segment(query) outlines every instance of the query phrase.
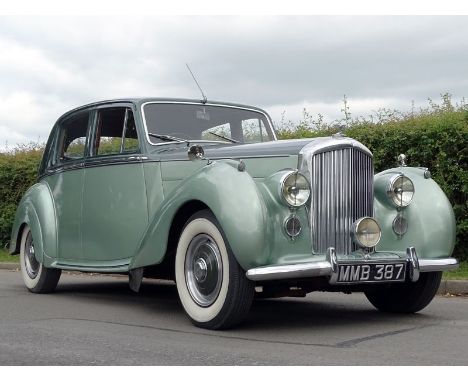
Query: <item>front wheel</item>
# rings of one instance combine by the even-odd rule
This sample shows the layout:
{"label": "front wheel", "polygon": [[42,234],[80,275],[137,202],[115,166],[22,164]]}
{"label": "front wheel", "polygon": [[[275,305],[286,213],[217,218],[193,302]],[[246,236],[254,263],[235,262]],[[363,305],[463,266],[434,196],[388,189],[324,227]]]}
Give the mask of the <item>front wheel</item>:
{"label": "front wheel", "polygon": [[20,266],[23,280],[28,290],[33,293],[50,293],[55,290],[61,275],[61,270],[47,268],[35,258],[35,248],[31,230],[27,225],[23,231],[21,240],[20,251]]}
{"label": "front wheel", "polygon": [[244,270],[240,267],[231,251],[220,226],[213,214],[206,209],[193,215],[184,227],[178,243],[175,262],[175,271],[177,290],[184,309],[192,322],[197,326],[209,329],[227,329],[240,323],[246,316],[250,309],[254,294],[254,283],[246,278]]}
{"label": "front wheel", "polygon": [[365,293],[366,296],[373,306],[379,310],[384,312],[401,313],[414,313],[419,311],[426,307],[431,302],[438,290],[441,282],[442,272],[429,272],[427,273],[421,273],[418,282],[408,282],[403,284],[378,287]]}

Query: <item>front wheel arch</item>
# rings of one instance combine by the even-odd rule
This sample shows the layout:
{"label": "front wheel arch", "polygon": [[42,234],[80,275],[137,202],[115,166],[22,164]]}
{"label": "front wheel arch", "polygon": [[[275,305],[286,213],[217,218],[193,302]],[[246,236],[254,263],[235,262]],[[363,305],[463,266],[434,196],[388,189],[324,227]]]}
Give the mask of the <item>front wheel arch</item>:
{"label": "front wheel arch", "polygon": [[199,211],[208,210],[213,213],[209,207],[204,203],[198,200],[191,200],[182,205],[178,210],[174,216],[172,220],[168,235],[167,242],[168,243],[165,257],[175,258],[175,253],[179,239],[185,225],[192,216]]}
{"label": "front wheel arch", "polygon": [[147,228],[141,237],[130,265],[130,269],[161,264],[168,251],[168,239],[175,216],[182,207],[190,209],[194,206],[206,206],[211,210],[222,225],[224,231],[229,240],[238,262],[246,269],[266,263],[269,256],[267,234],[268,221],[264,197],[254,179],[247,171],[240,171],[226,160],[212,161],[184,179],[164,197],[163,201],[156,210],[151,212]]}

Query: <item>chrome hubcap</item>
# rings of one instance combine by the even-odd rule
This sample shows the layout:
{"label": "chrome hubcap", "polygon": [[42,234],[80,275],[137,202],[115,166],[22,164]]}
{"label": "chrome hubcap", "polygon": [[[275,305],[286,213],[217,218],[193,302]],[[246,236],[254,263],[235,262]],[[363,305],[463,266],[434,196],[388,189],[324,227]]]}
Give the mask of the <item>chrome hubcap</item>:
{"label": "chrome hubcap", "polygon": [[207,276],[208,271],[206,262],[203,258],[199,258],[195,263],[194,268],[194,275],[197,282],[201,283],[205,281]]}
{"label": "chrome hubcap", "polygon": [[29,232],[27,238],[26,237],[25,250],[24,262],[26,272],[31,279],[35,279],[37,277],[40,267],[40,263],[36,260],[35,256],[35,252],[34,245],[32,237],[31,232]]}
{"label": "chrome hubcap", "polygon": [[218,296],[221,288],[222,280],[222,258],[218,247],[213,238],[206,234],[200,234],[193,238],[187,250],[185,262],[185,277],[188,290],[193,300],[200,306],[205,307],[212,305]]}

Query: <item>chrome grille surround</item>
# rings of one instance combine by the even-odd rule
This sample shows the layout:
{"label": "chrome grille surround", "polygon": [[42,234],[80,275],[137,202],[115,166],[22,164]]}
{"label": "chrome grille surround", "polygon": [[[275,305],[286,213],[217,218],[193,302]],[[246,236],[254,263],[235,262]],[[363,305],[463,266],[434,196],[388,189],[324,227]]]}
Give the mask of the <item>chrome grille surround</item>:
{"label": "chrome grille surround", "polygon": [[351,238],[352,223],[363,216],[373,216],[373,161],[372,154],[369,149],[354,139],[343,137],[316,138],[301,150],[299,160],[300,171],[307,177],[311,186],[310,209],[310,224],[312,248],[312,252],[316,254],[324,254],[329,247],[334,247],[337,254],[347,255],[357,249]]}

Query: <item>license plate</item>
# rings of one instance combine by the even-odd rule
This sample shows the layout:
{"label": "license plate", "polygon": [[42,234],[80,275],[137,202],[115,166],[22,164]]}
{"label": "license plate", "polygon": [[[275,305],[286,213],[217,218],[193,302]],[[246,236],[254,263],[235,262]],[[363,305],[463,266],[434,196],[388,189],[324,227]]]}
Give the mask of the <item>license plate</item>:
{"label": "license plate", "polygon": [[381,263],[382,264],[373,263],[371,264],[339,264],[339,269],[337,283],[363,283],[370,282],[374,283],[381,282],[400,282],[405,280],[406,270],[406,263],[393,263],[389,264]]}

